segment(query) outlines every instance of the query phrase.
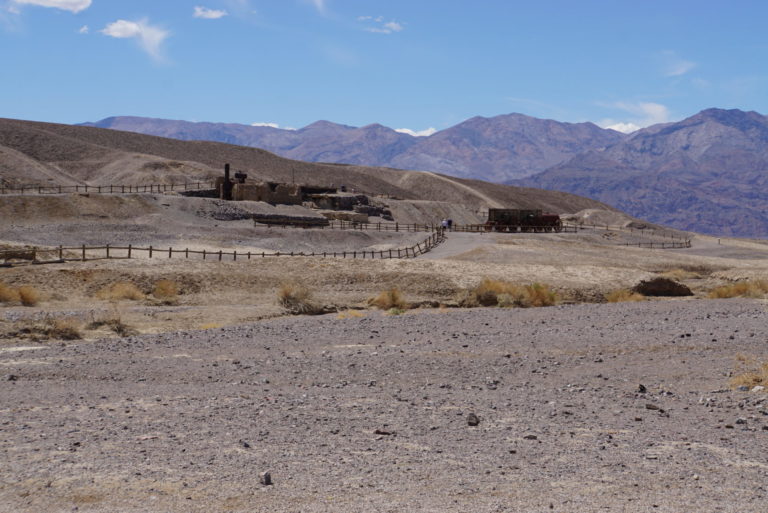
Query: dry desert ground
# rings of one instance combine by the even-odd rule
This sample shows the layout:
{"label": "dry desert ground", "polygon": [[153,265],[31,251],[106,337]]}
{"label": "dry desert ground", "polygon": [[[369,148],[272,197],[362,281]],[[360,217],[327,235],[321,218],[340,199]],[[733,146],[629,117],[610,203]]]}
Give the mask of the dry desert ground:
{"label": "dry desert ground", "polygon": [[[767,304],[763,298],[709,299],[711,289],[738,281],[768,279],[768,243],[690,235],[690,249],[649,249],[625,245],[665,239],[663,231],[585,228],[573,233],[448,233],[444,242],[419,258],[374,260],[288,256],[223,261],[164,257],[78,261],[0,268],[0,280],[7,288],[32,287],[38,296],[34,305],[0,303],[0,512],[151,512],[360,511],[761,512],[768,510],[768,396],[758,388],[736,389],[734,380],[768,360]],[[32,201],[3,203],[0,243],[6,247],[117,244],[252,252],[379,251],[416,244],[426,233],[256,227],[249,219],[218,215],[225,206],[201,200],[142,195],[48,212]],[[522,284],[545,283],[560,296],[559,305],[539,308],[462,308],[456,297],[485,278]],[[606,294],[661,275],[681,280],[695,295],[606,304]],[[324,315],[289,315],[276,297],[286,283],[305,288]],[[390,311],[369,307],[369,298],[394,287],[413,308]],[[103,291],[120,282],[133,284],[141,295],[131,300]],[[164,296],[154,291],[161,280],[172,283],[177,293]],[[65,327],[81,336],[67,341]],[[617,213],[604,212],[617,225]]]}

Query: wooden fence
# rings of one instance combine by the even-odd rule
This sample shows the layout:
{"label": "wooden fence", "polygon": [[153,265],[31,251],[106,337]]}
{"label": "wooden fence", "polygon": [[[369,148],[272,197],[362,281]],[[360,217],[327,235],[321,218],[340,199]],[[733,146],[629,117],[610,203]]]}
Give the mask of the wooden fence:
{"label": "wooden fence", "polygon": [[122,194],[131,193],[161,193],[165,192],[209,189],[214,188],[213,182],[192,182],[180,184],[162,184],[140,185],[81,185],[63,186],[59,185],[55,186],[32,185],[12,186],[0,186],[0,195],[9,194],[39,194],[88,193],[118,193]]}
{"label": "wooden fence", "polygon": [[428,237],[412,246],[378,251],[368,250],[309,252],[266,252],[210,250],[198,250],[157,247],[152,246],[144,247],[130,245],[126,246],[89,246],[85,245],[70,247],[59,246],[58,248],[26,248],[22,250],[0,250],[0,259],[24,259],[24,263],[34,264],[49,263],[61,263],[69,261],[85,261],[106,259],[157,258],[197,258],[210,261],[239,261],[260,258],[294,256],[353,259],[396,259],[413,258],[428,252],[445,240],[442,229],[431,233]]}

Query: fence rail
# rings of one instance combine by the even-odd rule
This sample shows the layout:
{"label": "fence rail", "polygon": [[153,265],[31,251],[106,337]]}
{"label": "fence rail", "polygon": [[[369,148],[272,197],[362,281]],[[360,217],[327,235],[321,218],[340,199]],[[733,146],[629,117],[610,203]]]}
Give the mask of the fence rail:
{"label": "fence rail", "polygon": [[220,261],[226,260],[239,261],[260,258],[294,256],[352,259],[397,259],[414,258],[431,250],[445,239],[443,231],[438,229],[423,240],[411,246],[384,250],[367,250],[311,252],[269,252],[210,250],[197,250],[148,246],[144,247],[130,245],[126,246],[115,246],[111,245],[93,246],[86,245],[52,248],[29,248],[9,250],[0,250],[0,257],[7,265],[17,265],[18,261],[10,264],[6,260],[23,260],[22,264],[60,263],[71,261],[86,261],[107,259],[156,258],[199,258],[203,260]]}
{"label": "fence rail", "polygon": [[35,194],[39,195],[50,194],[77,193],[118,193],[122,194],[129,193],[158,193],[178,191],[196,190],[214,188],[213,182],[190,182],[181,184],[162,184],[140,185],[81,185],[63,186],[59,185],[55,186],[32,185],[12,186],[0,185],[0,195],[13,194]]}

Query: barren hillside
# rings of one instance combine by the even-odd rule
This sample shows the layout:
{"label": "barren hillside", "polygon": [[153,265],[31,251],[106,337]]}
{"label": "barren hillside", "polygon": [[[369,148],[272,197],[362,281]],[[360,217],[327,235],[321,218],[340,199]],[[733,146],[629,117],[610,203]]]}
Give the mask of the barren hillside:
{"label": "barren hillside", "polygon": [[414,200],[446,201],[478,208],[496,206],[544,208],[558,212],[573,212],[588,208],[611,209],[604,204],[571,194],[498,185],[472,180],[465,180],[428,173],[349,165],[308,163],[286,159],[263,150],[212,142],[191,142],[97,128],[4,119],[0,119],[0,178],[7,184],[35,183],[48,184],[123,184],[176,183],[211,178],[220,174],[224,163],[229,162],[234,169],[246,171],[251,178],[322,185],[345,185],[358,191]]}

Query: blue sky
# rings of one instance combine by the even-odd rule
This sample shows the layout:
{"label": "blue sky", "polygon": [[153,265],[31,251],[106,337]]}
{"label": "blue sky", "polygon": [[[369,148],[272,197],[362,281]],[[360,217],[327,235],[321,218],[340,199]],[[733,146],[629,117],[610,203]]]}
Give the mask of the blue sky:
{"label": "blue sky", "polygon": [[201,121],[272,124],[299,128],[320,119],[356,126],[377,123],[422,134],[449,127],[475,115],[492,116],[513,112],[570,122],[589,121],[627,131],[659,122],[680,120],[708,107],[736,108],[768,114],[768,2],[763,0],[726,2],[710,0],[575,0],[569,1],[457,0],[0,0],[0,117],[71,123],[91,121],[118,114]]}

